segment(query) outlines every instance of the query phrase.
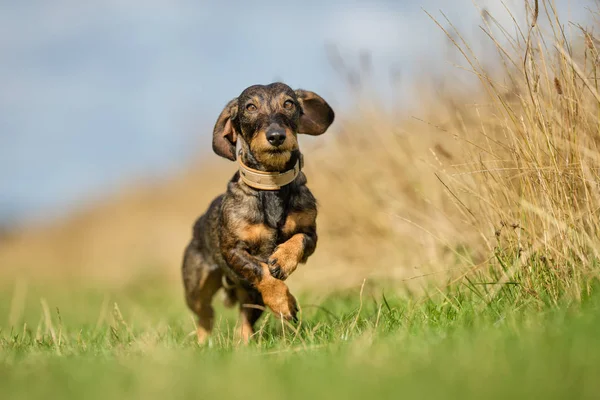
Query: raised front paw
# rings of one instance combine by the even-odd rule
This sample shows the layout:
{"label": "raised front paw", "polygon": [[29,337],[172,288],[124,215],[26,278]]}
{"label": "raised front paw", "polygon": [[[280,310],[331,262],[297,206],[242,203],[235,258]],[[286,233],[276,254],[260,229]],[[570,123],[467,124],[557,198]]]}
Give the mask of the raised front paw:
{"label": "raised front paw", "polygon": [[269,307],[276,316],[289,320],[296,321],[297,319],[298,306],[295,297],[290,292],[287,286],[283,281],[276,279],[269,275],[265,275],[257,287],[261,294],[265,305]]}
{"label": "raised front paw", "polygon": [[299,249],[298,249],[285,243],[276,248],[274,252],[268,260],[269,269],[272,276],[281,280],[286,280],[289,275],[294,272],[298,265],[299,261]]}

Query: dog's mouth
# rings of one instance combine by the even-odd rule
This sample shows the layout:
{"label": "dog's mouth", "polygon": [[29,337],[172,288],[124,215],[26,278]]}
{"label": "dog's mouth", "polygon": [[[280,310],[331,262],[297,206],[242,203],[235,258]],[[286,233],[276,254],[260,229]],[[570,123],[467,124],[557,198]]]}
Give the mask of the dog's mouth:
{"label": "dog's mouth", "polygon": [[279,154],[288,153],[294,150],[292,149],[281,147],[271,146],[270,148],[266,149],[266,152],[272,154]]}
{"label": "dog's mouth", "polygon": [[267,144],[260,149],[264,152],[268,154],[275,155],[282,155],[290,153],[297,150],[297,146],[291,140],[287,140],[287,141],[279,145],[275,145]]}
{"label": "dog's mouth", "polygon": [[299,156],[299,152],[297,148],[295,149],[277,147],[262,148],[259,152],[250,150],[249,153],[251,160],[248,166],[263,171],[261,170],[272,172],[281,172],[293,168],[293,165],[296,163]]}

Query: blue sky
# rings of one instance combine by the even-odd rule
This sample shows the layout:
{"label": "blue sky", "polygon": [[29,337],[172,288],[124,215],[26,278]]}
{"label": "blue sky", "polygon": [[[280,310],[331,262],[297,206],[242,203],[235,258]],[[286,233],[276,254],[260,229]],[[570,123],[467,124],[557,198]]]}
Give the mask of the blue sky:
{"label": "blue sky", "polygon": [[[451,67],[443,59],[444,37],[420,8],[436,13],[441,8],[468,36],[477,32],[478,13],[471,0],[376,1],[340,0],[273,1],[95,0],[28,0],[0,2],[0,203],[0,223],[49,220],[89,200],[105,194],[134,179],[162,177],[184,167],[193,156],[211,156],[208,136],[221,107],[248,85],[278,80],[321,93],[336,109],[350,102],[341,90],[343,83],[329,64],[325,50],[326,43],[337,45],[344,56],[354,57],[365,48],[371,52],[375,71],[374,88],[384,96],[390,95],[389,68],[400,69],[404,81],[425,68],[436,70]],[[566,17],[581,21],[584,11],[582,5],[593,1],[558,1]],[[506,24],[510,21],[499,0],[478,1]],[[393,95],[402,99],[410,88],[406,85],[393,88]],[[507,0],[508,5],[521,3],[516,0]]]}

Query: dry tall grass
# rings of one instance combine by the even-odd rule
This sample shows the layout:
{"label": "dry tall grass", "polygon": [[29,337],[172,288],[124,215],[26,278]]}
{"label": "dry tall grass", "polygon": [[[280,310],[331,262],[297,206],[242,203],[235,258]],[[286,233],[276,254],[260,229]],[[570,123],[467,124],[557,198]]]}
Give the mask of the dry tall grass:
{"label": "dry tall grass", "polygon": [[[337,287],[362,281],[365,276],[405,280],[421,276],[454,277],[489,269],[496,270],[496,285],[516,280],[534,297],[543,289],[555,299],[565,292],[577,295],[598,273],[600,192],[599,188],[600,152],[599,146],[600,100],[597,77],[600,71],[599,44],[591,30],[558,20],[552,0],[528,3],[528,21],[526,26],[501,27],[484,11],[481,28],[498,53],[495,70],[486,68],[448,20],[439,21],[439,28],[445,31],[479,81],[477,88],[446,91],[437,87],[436,97],[421,97],[418,120],[401,111],[386,113],[375,107],[357,107],[355,112],[340,116],[327,141],[305,143],[308,182],[321,204],[319,220],[320,244],[315,256],[290,280],[313,287]],[[54,228],[19,234],[0,250],[1,265],[36,275],[64,277],[64,272],[94,279],[108,278],[119,283],[146,273],[149,268],[178,280],[180,257],[194,219],[222,189],[235,166],[217,160],[209,167],[190,169],[190,173],[156,187],[140,189]],[[595,21],[599,12],[590,11]]]}

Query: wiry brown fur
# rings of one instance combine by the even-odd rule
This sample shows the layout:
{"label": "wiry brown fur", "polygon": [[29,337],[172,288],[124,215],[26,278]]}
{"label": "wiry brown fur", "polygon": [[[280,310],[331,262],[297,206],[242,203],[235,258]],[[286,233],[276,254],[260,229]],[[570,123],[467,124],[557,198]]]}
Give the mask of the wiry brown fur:
{"label": "wiry brown fur", "polygon": [[[229,305],[239,301],[241,317],[240,330],[241,337],[246,343],[252,334],[254,325],[262,313],[261,307],[268,306],[276,315],[295,321],[298,304],[284,282],[300,263],[304,263],[315,250],[317,241],[316,224],[317,209],[315,198],[306,186],[306,177],[301,171],[294,181],[278,190],[257,190],[243,183],[237,172],[228,184],[226,193],[217,197],[194,225],[193,237],[186,249],[182,269],[187,304],[198,317],[198,339],[204,342],[212,329],[213,319],[212,298],[224,282]],[[236,159],[235,147],[239,140],[244,164],[261,171],[280,172],[291,169],[300,157],[297,133],[316,135],[324,133],[334,119],[334,112],[325,101],[314,93],[302,90],[294,91],[282,83],[274,83],[266,86],[256,85],[248,88],[237,98],[229,102],[217,120],[213,134],[213,149],[219,155],[232,160]],[[273,145],[273,135],[279,135],[280,141]]]}

